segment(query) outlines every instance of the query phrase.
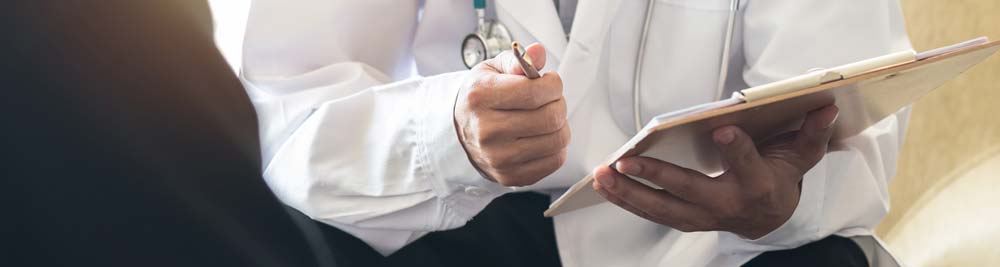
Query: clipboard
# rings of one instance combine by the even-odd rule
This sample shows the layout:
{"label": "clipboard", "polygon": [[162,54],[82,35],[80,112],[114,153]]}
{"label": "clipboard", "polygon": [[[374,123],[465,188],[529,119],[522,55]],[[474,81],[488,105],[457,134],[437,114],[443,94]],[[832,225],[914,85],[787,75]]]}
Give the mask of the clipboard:
{"label": "clipboard", "polygon": [[[838,119],[833,126],[834,132],[831,144],[856,135],[872,125],[910,104],[996,53],[1000,48],[1000,42],[989,42],[984,36],[968,41],[920,53],[905,51],[853,63],[834,68],[814,71],[795,77],[739,91],[732,98],[658,116],[625,144],[600,163],[611,167],[618,159],[634,156],[652,157],[713,176],[723,173],[722,159],[711,138],[713,130],[721,126],[734,125],[740,127],[757,142],[779,134],[798,129],[806,112],[835,103],[840,111]],[[544,215],[549,217],[602,203],[607,201],[592,189],[593,175],[589,174],[552,203]],[[640,178],[630,177],[649,186],[653,184]]]}

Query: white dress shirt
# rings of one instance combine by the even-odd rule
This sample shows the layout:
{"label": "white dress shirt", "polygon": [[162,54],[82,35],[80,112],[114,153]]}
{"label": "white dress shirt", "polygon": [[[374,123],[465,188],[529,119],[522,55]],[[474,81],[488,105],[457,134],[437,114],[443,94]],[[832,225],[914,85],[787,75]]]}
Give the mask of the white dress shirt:
{"label": "white dress shirt", "polygon": [[[533,190],[558,196],[630,137],[619,126],[624,109],[631,113],[631,78],[646,0],[580,0],[568,41],[552,1],[493,0],[498,18],[523,43],[539,41],[549,50],[546,70],[558,71],[563,78],[573,136],[566,165],[534,186],[509,189],[482,178],[469,161],[455,134],[453,112],[456,96],[466,78],[460,56],[460,40],[476,26],[470,0],[395,1],[391,0],[339,1],[309,0],[298,1],[254,0],[245,40],[242,76],[260,120],[266,182],[283,202],[316,219],[354,235],[386,256],[429,232],[461,227],[497,196],[516,190]],[[904,110],[836,146],[804,177],[799,204],[791,218],[776,230],[754,241],[724,232],[683,233],[636,217],[608,203],[554,218],[561,259],[566,266],[662,266],[739,265],[763,251],[793,248],[832,234],[847,236],[868,235],[889,209],[887,183],[893,174],[908,111]],[[815,67],[833,66],[910,48],[897,1],[887,0],[745,0],[739,17],[726,90],[736,90],[800,74]],[[713,100],[729,0],[659,0],[652,22],[643,85],[643,118]]]}

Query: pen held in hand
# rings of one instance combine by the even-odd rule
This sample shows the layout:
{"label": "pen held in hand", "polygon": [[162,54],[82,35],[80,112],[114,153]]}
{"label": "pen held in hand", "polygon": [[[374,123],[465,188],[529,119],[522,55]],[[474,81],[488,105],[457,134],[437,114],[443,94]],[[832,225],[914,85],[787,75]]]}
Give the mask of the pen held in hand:
{"label": "pen held in hand", "polygon": [[520,66],[524,72],[526,77],[530,79],[535,79],[540,78],[540,75],[529,59],[525,58],[525,51],[523,51],[520,44],[516,41],[511,44],[513,52]]}

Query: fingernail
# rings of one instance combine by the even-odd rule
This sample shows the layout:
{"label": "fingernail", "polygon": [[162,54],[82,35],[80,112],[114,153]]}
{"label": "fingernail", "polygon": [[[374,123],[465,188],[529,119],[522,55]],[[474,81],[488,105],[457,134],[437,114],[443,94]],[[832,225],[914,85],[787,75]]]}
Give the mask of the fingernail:
{"label": "fingernail", "polygon": [[731,143],[735,138],[735,134],[734,134],[732,129],[722,129],[720,133],[716,135],[716,142],[723,145],[727,145]]}
{"label": "fingernail", "polygon": [[597,175],[596,179],[599,184],[606,189],[611,189],[614,185],[614,177],[607,173],[601,173]]}
{"label": "fingernail", "polygon": [[833,126],[839,117],[839,113],[840,112],[836,113],[832,120],[827,124],[825,128],[829,128]]}
{"label": "fingernail", "polygon": [[643,167],[639,164],[634,162],[629,163],[625,163],[625,162],[620,161],[616,163],[616,169],[621,172],[630,175],[634,176],[638,176],[641,172]]}

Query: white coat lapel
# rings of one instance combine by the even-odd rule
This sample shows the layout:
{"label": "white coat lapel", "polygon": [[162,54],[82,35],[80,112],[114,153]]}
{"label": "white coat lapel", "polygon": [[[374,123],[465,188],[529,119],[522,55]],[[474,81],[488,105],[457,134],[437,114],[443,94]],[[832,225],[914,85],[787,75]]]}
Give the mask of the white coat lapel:
{"label": "white coat lapel", "polygon": [[[567,41],[559,19],[558,14],[552,1],[548,0],[496,0],[497,13],[503,12],[510,16],[521,27],[546,47],[550,55],[554,56],[557,60],[561,60],[562,56],[566,49]],[[518,36],[514,36],[516,41]]]}
{"label": "white coat lapel", "polygon": [[607,88],[592,88],[607,83],[595,83],[595,79],[606,79],[599,76],[597,72],[600,68],[603,51],[612,21],[618,9],[621,0],[579,0],[573,24],[570,40],[562,59],[558,71],[563,78],[564,84],[564,96],[567,102],[567,114],[571,116],[579,105],[581,100],[593,89],[605,90]]}

